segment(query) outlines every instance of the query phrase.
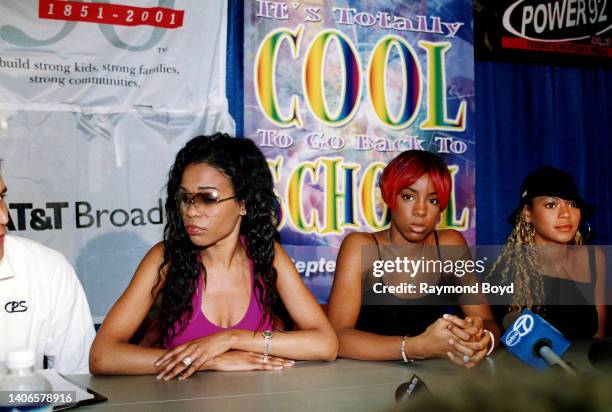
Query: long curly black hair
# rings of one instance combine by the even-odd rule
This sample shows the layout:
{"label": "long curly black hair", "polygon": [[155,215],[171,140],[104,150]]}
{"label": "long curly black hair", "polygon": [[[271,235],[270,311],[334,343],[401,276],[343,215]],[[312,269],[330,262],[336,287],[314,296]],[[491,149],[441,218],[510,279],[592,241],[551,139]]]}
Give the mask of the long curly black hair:
{"label": "long curly black hair", "polygon": [[[206,282],[206,270],[199,256],[200,249],[191,242],[184,227],[182,218],[175,200],[175,195],[179,188],[184,171],[188,165],[195,163],[206,163],[230,178],[237,200],[245,202],[246,214],[241,220],[240,233],[246,241],[247,255],[253,261],[254,275],[254,283],[264,314],[264,318],[272,319],[273,306],[277,300],[276,278],[277,274],[272,264],[274,257],[274,242],[280,238],[275,225],[277,204],[273,189],[273,180],[265,158],[259,149],[250,139],[234,138],[226,134],[217,133],[211,136],[198,136],[189,141],[177,154],[175,162],[170,170],[167,186],[167,199],[165,204],[166,224],[164,230],[164,257],[158,273],[158,282],[154,290],[158,288],[160,280],[165,279],[158,304],[158,316],[159,339],[162,346],[166,347],[176,335],[184,330],[193,312],[192,297],[196,291],[198,278],[201,270]],[[178,321],[181,328],[176,332],[175,326]]]}

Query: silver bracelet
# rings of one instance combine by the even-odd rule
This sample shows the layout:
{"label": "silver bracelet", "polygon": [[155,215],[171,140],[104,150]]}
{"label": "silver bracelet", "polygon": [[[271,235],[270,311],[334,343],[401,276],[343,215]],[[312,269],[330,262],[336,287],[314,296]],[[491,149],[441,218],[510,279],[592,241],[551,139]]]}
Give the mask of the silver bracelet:
{"label": "silver bracelet", "polygon": [[263,362],[265,363],[268,362],[268,358],[271,350],[272,331],[268,330],[264,330],[266,331],[263,331],[262,335],[264,339]]}
{"label": "silver bracelet", "polygon": [[494,335],[491,331],[484,329],[484,332],[489,334],[491,339],[491,345],[486,354],[487,358],[493,351],[495,346],[495,340]]}
{"label": "silver bracelet", "polygon": [[400,350],[403,360],[405,363],[412,364],[414,363],[414,359],[410,358],[408,358],[406,353],[405,346],[406,340],[409,336],[410,335],[405,335],[402,339],[401,341]]}

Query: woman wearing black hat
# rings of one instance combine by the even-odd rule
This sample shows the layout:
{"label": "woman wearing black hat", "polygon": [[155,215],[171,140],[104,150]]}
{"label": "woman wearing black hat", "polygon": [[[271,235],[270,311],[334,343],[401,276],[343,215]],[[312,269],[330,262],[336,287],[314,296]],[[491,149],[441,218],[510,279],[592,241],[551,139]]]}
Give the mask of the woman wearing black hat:
{"label": "woman wearing black hat", "polygon": [[569,339],[601,337],[605,334],[606,313],[604,304],[605,284],[605,256],[600,249],[588,246],[582,247],[583,237],[578,227],[593,213],[593,207],[582,198],[571,175],[559,169],[547,166],[536,169],[527,177],[521,186],[519,207],[510,215],[509,220],[514,227],[501,254],[491,269],[492,278],[503,283],[514,283],[514,293],[509,306],[494,311],[501,316],[510,311],[517,311],[527,307],[539,313]]}

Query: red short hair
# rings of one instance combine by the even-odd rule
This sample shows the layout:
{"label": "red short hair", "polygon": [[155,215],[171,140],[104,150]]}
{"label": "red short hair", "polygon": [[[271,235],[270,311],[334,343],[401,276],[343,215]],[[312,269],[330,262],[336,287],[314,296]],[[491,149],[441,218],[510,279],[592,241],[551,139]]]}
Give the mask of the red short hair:
{"label": "red short hair", "polygon": [[450,173],[446,164],[441,157],[431,152],[420,150],[410,150],[401,153],[388,164],[383,171],[380,183],[381,192],[383,199],[390,209],[394,210],[396,207],[396,197],[401,190],[409,186],[419,179],[423,174],[428,174],[438,195],[441,210],[444,210],[447,205],[452,188],[452,181]]}

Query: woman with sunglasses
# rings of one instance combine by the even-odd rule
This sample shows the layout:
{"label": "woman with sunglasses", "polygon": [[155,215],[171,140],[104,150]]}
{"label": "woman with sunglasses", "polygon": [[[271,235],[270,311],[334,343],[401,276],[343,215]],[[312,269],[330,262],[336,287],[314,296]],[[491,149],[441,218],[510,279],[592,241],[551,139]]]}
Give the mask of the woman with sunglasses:
{"label": "woman with sunglasses", "polygon": [[580,196],[575,181],[569,173],[553,167],[547,166],[536,169],[521,184],[519,206],[508,218],[513,227],[501,254],[491,268],[489,279],[496,283],[514,284],[514,293],[508,305],[500,305],[494,308],[496,318],[501,319],[509,313],[528,308],[537,312],[546,319],[568,339],[603,337],[605,333],[606,314],[605,297],[605,255],[601,249],[590,246],[581,246],[584,240],[579,228],[593,212],[593,207]]}
{"label": "woman with sunglasses", "polygon": [[385,167],[380,182],[381,194],[391,213],[391,222],[388,229],[374,233],[355,232],[345,238],[340,248],[329,304],[328,316],[339,337],[339,356],[367,360],[402,360],[409,362],[418,359],[447,357],[452,363],[470,368],[478,364],[493,350],[495,342],[499,342],[499,332],[489,307],[485,304],[472,304],[481,301],[481,297],[470,298],[471,304],[460,305],[465,318],[449,313],[448,301],[462,302],[455,297],[421,293],[419,289],[409,290],[405,293],[382,288],[415,281],[411,286],[419,286],[422,280],[433,286],[450,286],[468,282],[469,276],[459,280],[459,273],[415,273],[413,277],[390,272],[372,280],[377,262],[391,263],[406,258],[419,262],[422,256],[428,256],[427,261],[440,262],[457,258],[468,258],[465,238],[455,230],[435,230],[441,214],[448,202],[452,187],[452,180],[447,166],[439,156],[426,151],[410,150],[400,154]]}
{"label": "woman with sunglasses", "polygon": [[[158,379],[186,378],[198,370],[276,370],[291,366],[294,360],[334,360],[337,352],[337,339],[321,308],[303,283],[290,258],[277,241],[276,218],[276,202],[271,174],[264,156],[252,141],[218,134],[194,138],[178,153],[167,182],[166,221],[163,241],[153,247],[143,259],[127,289],[114,305],[97,335],[90,354],[90,369],[94,374],[156,374]],[[157,347],[144,347],[128,343],[154,304],[157,308],[155,327]],[[280,300],[297,327],[296,331],[279,333],[273,329],[275,303]]]}

